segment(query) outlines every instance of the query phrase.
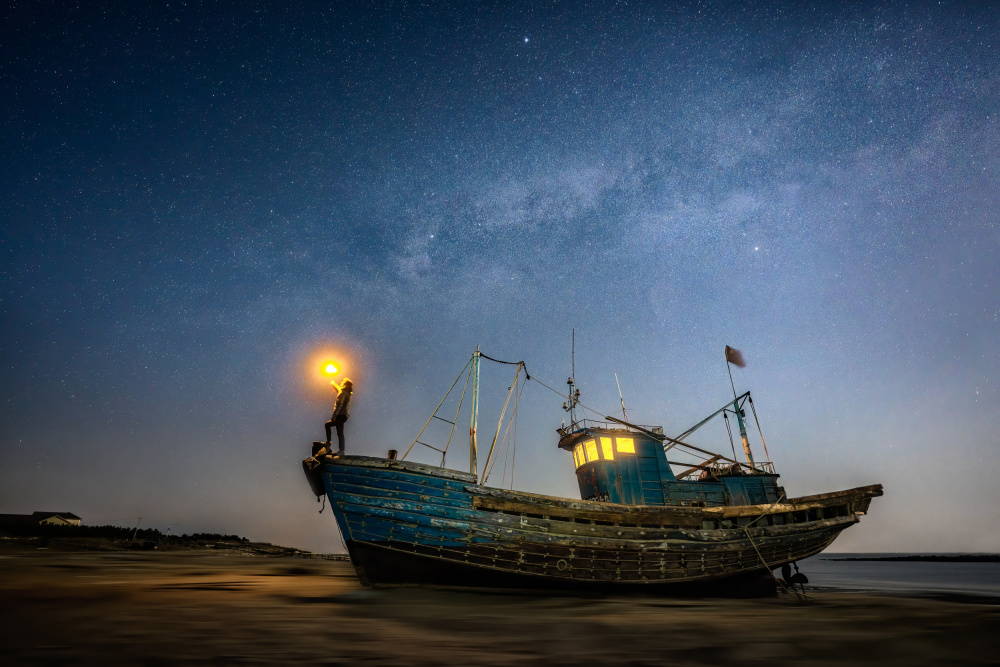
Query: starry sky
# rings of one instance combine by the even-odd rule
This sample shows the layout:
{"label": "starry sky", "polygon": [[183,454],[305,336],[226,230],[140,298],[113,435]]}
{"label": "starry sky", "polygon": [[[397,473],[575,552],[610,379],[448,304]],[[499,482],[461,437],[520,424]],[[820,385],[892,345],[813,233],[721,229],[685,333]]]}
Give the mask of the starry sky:
{"label": "starry sky", "polygon": [[[136,522],[174,532],[215,531],[319,551],[341,550],[333,516],[310,495],[299,466],[330,414],[331,388],[315,371],[321,359],[336,358],[356,384],[347,435],[349,452],[383,456],[388,448],[405,450],[478,344],[491,357],[526,362],[530,375],[562,392],[571,369],[572,331],[576,338],[576,375],[584,404],[605,415],[619,411],[618,378],[630,419],[678,434],[732,398],[723,346],[739,347],[749,363],[732,374],[738,391],[751,390],[771,457],[792,497],[882,482],[887,494],[833,546],[840,551],[1000,551],[1000,441],[995,407],[1000,401],[1000,22],[990,3],[776,4],[617,2],[479,3],[217,3],[3,2],[0,12],[0,363],[0,512],[73,511],[90,524]],[[529,381],[518,404],[514,488],[578,498],[571,454],[555,448],[564,398]],[[514,368],[483,362],[481,428],[491,438]],[[725,424],[713,421],[691,439],[697,445],[727,452]],[[448,467],[467,468],[467,446],[458,441],[449,452]],[[410,458],[437,463],[437,453],[418,446]]]}

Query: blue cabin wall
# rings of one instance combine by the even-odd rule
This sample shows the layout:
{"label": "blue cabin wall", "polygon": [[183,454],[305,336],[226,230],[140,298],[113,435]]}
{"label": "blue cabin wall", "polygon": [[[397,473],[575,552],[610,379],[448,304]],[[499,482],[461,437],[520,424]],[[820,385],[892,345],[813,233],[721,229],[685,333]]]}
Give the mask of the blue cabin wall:
{"label": "blue cabin wall", "polygon": [[599,441],[601,437],[627,437],[633,442],[635,450],[634,454],[617,453],[612,461],[602,458],[577,467],[577,474],[581,498],[633,505],[665,505],[663,481],[675,479],[660,442],[637,433],[624,431],[598,432],[593,433],[587,432],[579,433],[574,439],[574,444],[594,439]]}
{"label": "blue cabin wall", "polygon": [[687,506],[704,504],[704,506],[720,506],[727,505],[727,498],[726,485],[722,482],[691,481],[664,482],[665,494],[669,500],[664,504]]}
{"label": "blue cabin wall", "polygon": [[[662,443],[641,433],[616,429],[586,429],[566,437],[559,446],[572,452],[576,446],[592,440],[598,443],[598,457],[577,466],[577,476],[582,499],[633,505],[717,506],[763,504],[776,502],[784,491],[777,484],[777,475],[761,474],[726,476],[717,481],[677,480],[667,460]],[[634,443],[634,453],[622,453],[617,450],[617,438],[627,438]],[[602,438],[612,441],[615,446],[613,460],[609,460],[599,443]]]}
{"label": "blue cabin wall", "polygon": [[668,464],[662,446],[657,442],[645,439],[635,441],[636,453],[632,456],[620,455],[616,461],[619,474],[622,480],[623,494],[626,503],[640,505],[664,505],[663,479],[674,479],[673,473]]}
{"label": "blue cabin wall", "polygon": [[766,504],[776,502],[783,493],[783,489],[777,485],[777,475],[754,474],[756,475],[724,477],[719,481],[682,481],[664,482],[666,504],[688,506],[692,504],[711,506]]}
{"label": "blue cabin wall", "polygon": [[784,492],[777,484],[777,475],[753,475],[751,476],[731,477],[723,478],[729,498],[729,504],[735,505],[752,504],[764,504],[776,502]]}

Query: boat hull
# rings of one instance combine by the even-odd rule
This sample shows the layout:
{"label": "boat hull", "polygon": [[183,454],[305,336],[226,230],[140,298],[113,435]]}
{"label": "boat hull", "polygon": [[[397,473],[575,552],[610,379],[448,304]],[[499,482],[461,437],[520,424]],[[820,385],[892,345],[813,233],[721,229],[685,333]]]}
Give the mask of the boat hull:
{"label": "boat hull", "polygon": [[780,502],[769,506],[697,507],[625,506],[501,490],[478,485],[473,475],[407,462],[352,456],[329,460],[318,471],[360,580],[367,585],[402,585],[417,584],[520,589],[670,591],[677,593],[756,595],[773,586],[770,570],[821,552],[846,528],[857,522],[873,496],[882,495],[879,486]]}

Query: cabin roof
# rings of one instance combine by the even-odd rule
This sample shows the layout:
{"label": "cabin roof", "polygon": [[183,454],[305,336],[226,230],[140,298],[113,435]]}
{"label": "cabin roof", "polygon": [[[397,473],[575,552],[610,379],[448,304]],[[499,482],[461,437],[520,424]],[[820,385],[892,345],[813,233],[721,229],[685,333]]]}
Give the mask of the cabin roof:
{"label": "cabin roof", "polygon": [[39,512],[37,511],[32,513],[31,518],[39,521],[56,516],[61,517],[65,519],[82,520],[80,517],[70,512]]}
{"label": "cabin roof", "polygon": [[[587,438],[597,435],[621,436],[626,435],[635,439],[646,440],[652,439],[648,434],[635,430],[626,428],[587,424],[577,430],[566,434],[561,437],[558,443],[558,447],[567,450],[572,450],[577,443]],[[655,427],[648,427],[651,430]]]}

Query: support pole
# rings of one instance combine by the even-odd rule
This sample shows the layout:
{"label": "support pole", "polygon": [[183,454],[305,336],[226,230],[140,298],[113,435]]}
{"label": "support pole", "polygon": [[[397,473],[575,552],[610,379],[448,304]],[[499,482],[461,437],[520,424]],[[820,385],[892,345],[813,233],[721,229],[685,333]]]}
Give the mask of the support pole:
{"label": "support pole", "polygon": [[473,390],[470,423],[470,472],[478,478],[477,451],[477,430],[479,399],[480,359],[480,353],[478,344],[473,357]]}
{"label": "support pole", "polygon": [[733,405],[737,418],[743,446],[749,464],[751,468],[755,468],[753,457],[750,448],[742,412],[739,406],[731,373],[731,363],[727,356],[727,369],[730,378],[734,396],[734,400]]}
{"label": "support pole", "polygon": [[734,408],[738,422],[743,446],[748,462],[753,469],[755,465],[749,444],[746,430],[742,413],[737,400],[734,400]]}

